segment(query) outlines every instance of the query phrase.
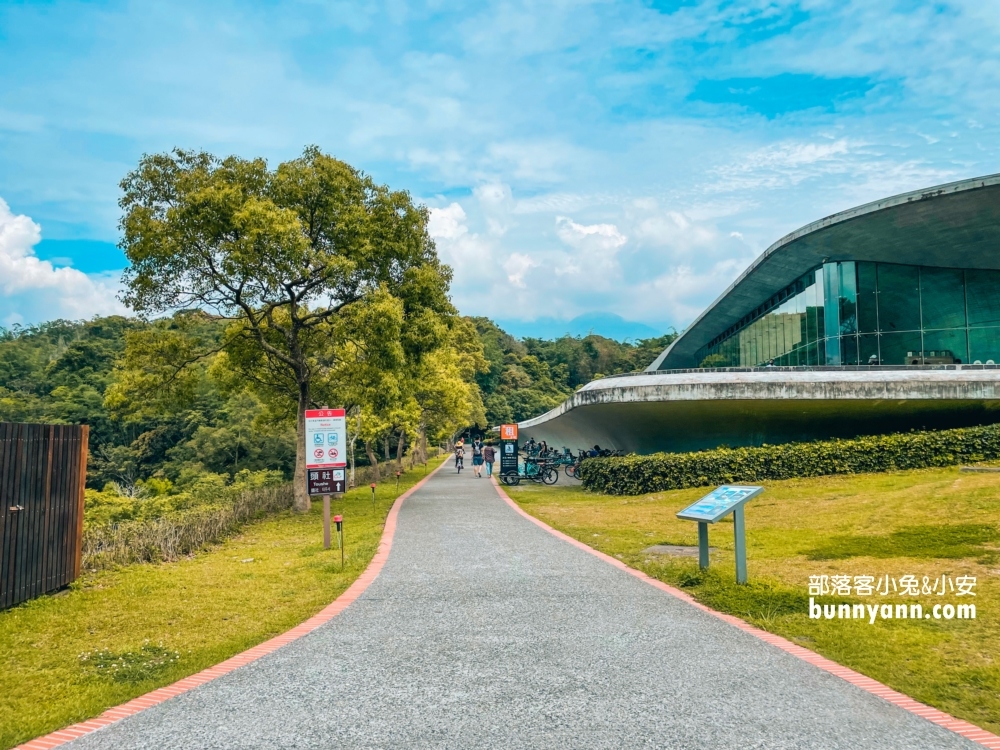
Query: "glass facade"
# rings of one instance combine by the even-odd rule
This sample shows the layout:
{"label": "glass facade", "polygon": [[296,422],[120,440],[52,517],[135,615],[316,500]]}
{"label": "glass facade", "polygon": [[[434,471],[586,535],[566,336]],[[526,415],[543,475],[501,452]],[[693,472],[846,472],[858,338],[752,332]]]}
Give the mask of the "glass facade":
{"label": "glass facade", "polygon": [[755,367],[771,363],[783,366],[880,364],[885,365],[970,363],[1000,364],[1000,271],[951,269],[847,261],[822,264],[773,296],[713,340],[702,352],[705,366]]}

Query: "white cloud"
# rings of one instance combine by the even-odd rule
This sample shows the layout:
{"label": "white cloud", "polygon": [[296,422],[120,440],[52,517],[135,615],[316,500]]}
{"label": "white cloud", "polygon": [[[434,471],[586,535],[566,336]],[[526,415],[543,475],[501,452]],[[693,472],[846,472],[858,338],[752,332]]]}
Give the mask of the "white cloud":
{"label": "white cloud", "polygon": [[525,254],[521,253],[512,253],[504,263],[504,268],[507,273],[507,279],[515,286],[521,288],[526,288],[525,278],[525,274],[532,269],[540,265],[540,261]]}
{"label": "white cloud", "polygon": [[461,205],[454,202],[444,208],[431,208],[428,226],[428,231],[432,238],[436,239],[453,240],[469,232],[464,223],[467,217],[465,212]]}
{"label": "white cloud", "polygon": [[478,200],[480,209],[483,213],[489,233],[496,236],[503,236],[511,227],[511,215],[514,203],[510,186],[499,182],[491,182],[477,186],[473,191],[474,197]]}
{"label": "white cloud", "polygon": [[579,224],[566,217],[558,216],[556,221],[560,238],[568,244],[578,249],[595,249],[613,252],[624,245],[628,238],[621,234],[616,226],[612,224],[603,224],[585,225]]}
{"label": "white cloud", "polygon": [[28,216],[14,214],[4,200],[0,198],[0,324],[30,323],[62,317],[72,319],[86,318],[99,314],[124,313],[126,308],[115,298],[119,285],[113,275],[105,274],[90,276],[70,267],[57,267],[35,255],[33,248],[41,239],[41,227]]}

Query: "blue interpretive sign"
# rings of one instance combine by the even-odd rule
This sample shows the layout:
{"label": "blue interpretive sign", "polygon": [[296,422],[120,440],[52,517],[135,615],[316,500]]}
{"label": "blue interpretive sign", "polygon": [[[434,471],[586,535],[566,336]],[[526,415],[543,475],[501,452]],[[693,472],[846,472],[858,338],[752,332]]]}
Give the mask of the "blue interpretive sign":
{"label": "blue interpretive sign", "polygon": [[736,579],[738,583],[747,583],[745,528],[743,505],[750,499],[762,492],[764,488],[759,486],[740,486],[723,485],[676,514],[679,519],[698,521],[699,553],[699,567],[706,570],[709,566],[709,552],[708,523],[715,523],[732,511],[734,519],[734,551],[736,566]]}
{"label": "blue interpretive sign", "polygon": [[676,514],[679,519],[711,523],[715,523],[737,507],[763,491],[764,487],[756,486],[737,486],[723,485]]}

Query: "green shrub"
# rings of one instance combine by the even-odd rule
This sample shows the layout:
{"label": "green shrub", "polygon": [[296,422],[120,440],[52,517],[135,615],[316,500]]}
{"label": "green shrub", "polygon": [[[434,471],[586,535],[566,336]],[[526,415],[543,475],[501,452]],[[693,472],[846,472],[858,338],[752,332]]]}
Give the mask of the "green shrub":
{"label": "green shrub", "polygon": [[[292,507],[292,484],[238,487],[235,482],[217,503],[204,502],[185,509],[170,508],[155,508],[157,512],[137,515],[118,522],[85,524],[83,537],[82,565],[85,570],[96,570],[143,562],[172,561],[235,533],[244,523]],[[162,503],[166,498],[153,498],[134,502],[153,504]],[[176,495],[170,499],[188,498],[188,495]]]}
{"label": "green shrub", "polygon": [[156,478],[137,481],[132,488],[112,482],[107,483],[102,491],[86,489],[84,506],[85,524],[87,528],[132,521],[149,521],[177,516],[193,510],[215,510],[227,508],[243,493],[261,488],[278,486],[285,483],[282,472],[267,470],[254,471],[242,470],[231,480],[226,475],[206,473],[191,477],[182,487],[175,487],[169,480]]}
{"label": "green shrub", "polygon": [[630,495],[684,488],[836,474],[869,473],[953,465],[961,463],[1000,459],[1000,424],[991,426],[861,437],[855,439],[737,448],[726,448],[690,453],[660,453],[651,455],[587,459],[582,464],[580,474],[584,487],[589,490],[613,495]]}

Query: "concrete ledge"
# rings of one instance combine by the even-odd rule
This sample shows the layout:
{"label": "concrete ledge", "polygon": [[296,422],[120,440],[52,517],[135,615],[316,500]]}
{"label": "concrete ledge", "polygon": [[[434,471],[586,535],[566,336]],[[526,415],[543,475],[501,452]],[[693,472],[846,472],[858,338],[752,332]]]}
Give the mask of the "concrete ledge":
{"label": "concrete ledge", "polygon": [[734,446],[824,439],[920,429],[940,429],[1000,422],[1000,369],[827,369],[801,370],[773,368],[750,371],[696,371],[653,373],[607,378],[589,383],[551,412],[519,424],[522,435],[578,449],[596,444],[638,452],[702,450],[725,444]]}

